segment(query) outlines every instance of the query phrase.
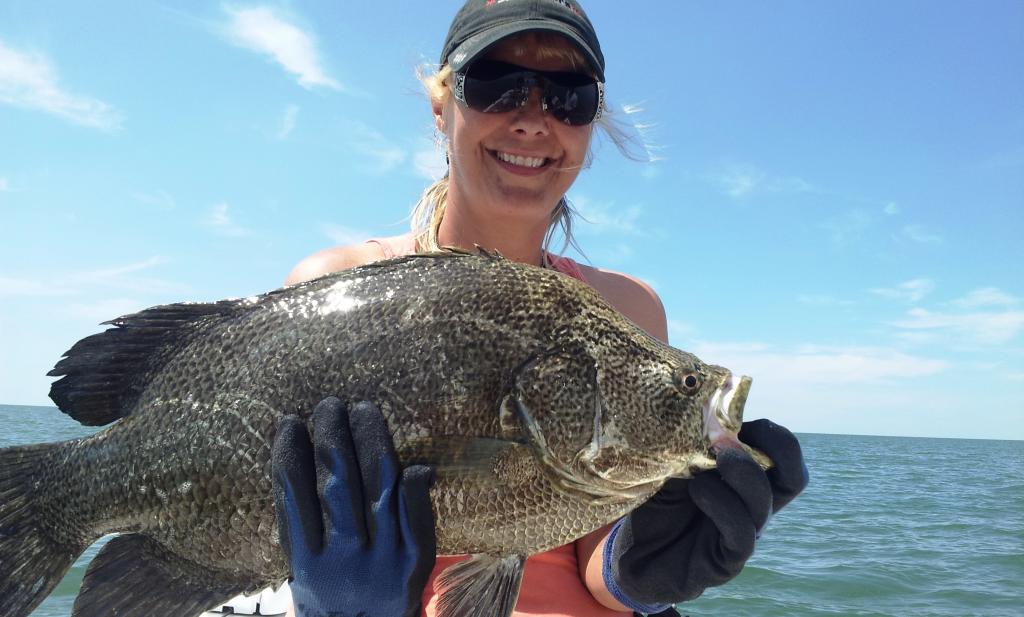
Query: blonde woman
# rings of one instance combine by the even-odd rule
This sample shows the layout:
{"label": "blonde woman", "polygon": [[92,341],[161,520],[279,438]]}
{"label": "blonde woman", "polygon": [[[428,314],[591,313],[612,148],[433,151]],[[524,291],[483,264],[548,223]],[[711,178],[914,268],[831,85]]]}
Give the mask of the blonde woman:
{"label": "blonde woman", "polygon": [[[547,251],[553,229],[561,225],[571,239],[571,213],[564,196],[586,163],[593,133],[604,121],[604,60],[594,28],[575,0],[469,0],[455,17],[443,48],[439,73],[425,78],[436,128],[445,139],[449,173],[425,192],[413,215],[413,229],[409,234],[324,250],[302,260],[287,277],[288,284],[399,255],[436,250],[442,246],[493,249],[512,260],[556,270],[591,285],[617,309],[656,338],[667,342],[666,316],[659,298],[649,286],[629,275],[581,264]],[[607,617],[674,610],[670,605],[696,597],[707,587],[733,579],[753,551],[754,541],[771,514],[800,492],[808,480],[798,444],[789,431],[764,421],[747,425],[740,437],[770,454],[778,465],[767,475],[744,454],[720,462],[720,469],[687,481],[672,481],[650,502],[612,526],[600,529],[568,545],[528,558],[514,615]],[[352,563],[326,567],[291,556],[295,599],[298,615],[435,615],[437,610],[436,574],[463,557],[433,555],[432,526],[424,530],[421,519],[430,520],[426,470],[414,469],[405,478],[393,473],[387,480],[405,501],[393,508],[392,533],[406,532],[406,553],[393,555],[394,578],[388,583],[370,579],[358,589]],[[334,422],[317,447],[356,450],[369,449],[393,467],[397,464],[386,432],[368,404],[359,412],[363,420],[327,420],[347,413],[336,400],[323,403],[322,423]],[[373,502],[379,495],[368,492],[356,473],[347,475],[354,485],[344,495]],[[280,519],[294,529],[319,516],[294,510]],[[276,453],[310,446],[307,437],[293,435],[274,448]],[[338,553],[337,562],[373,557]],[[408,521],[419,518],[422,526],[410,531]],[[280,469],[289,471],[287,457],[282,455]],[[373,596],[371,603],[357,601],[360,596]]]}

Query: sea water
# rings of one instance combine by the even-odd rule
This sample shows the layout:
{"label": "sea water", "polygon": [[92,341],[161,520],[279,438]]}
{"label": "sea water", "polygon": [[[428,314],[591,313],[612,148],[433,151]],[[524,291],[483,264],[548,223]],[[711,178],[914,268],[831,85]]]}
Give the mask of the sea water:
{"label": "sea water", "polygon": [[[691,617],[722,616],[773,617],[811,615],[890,616],[1024,616],[1024,442],[801,434],[800,438],[812,479],[807,491],[774,517],[742,574],[724,586],[709,589],[700,599],[678,606],[682,613]],[[52,408],[0,405],[0,447],[77,437],[93,432]],[[33,613],[33,617],[61,617],[69,615],[75,593],[88,563],[100,546],[94,544],[79,560],[50,597]],[[5,613],[0,597],[0,616]]]}

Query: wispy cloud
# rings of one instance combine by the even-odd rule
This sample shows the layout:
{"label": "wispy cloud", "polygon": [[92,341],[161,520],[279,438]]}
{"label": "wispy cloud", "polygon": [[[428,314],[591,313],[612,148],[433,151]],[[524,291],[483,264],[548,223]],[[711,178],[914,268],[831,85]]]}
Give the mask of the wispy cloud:
{"label": "wispy cloud", "polygon": [[1016,310],[962,313],[936,312],[920,308],[908,310],[905,319],[892,323],[896,327],[912,331],[921,331],[955,337],[964,343],[983,345],[997,345],[1006,343],[1016,338],[1024,327],[1024,311]]}
{"label": "wispy cloud", "polygon": [[571,196],[571,202],[574,208],[579,215],[582,223],[578,228],[581,233],[608,234],[639,236],[645,236],[649,234],[640,221],[645,210],[639,205],[634,205],[623,207],[607,202],[596,202],[585,196]]}
{"label": "wispy cloud", "polygon": [[6,192],[10,190],[10,187],[8,179],[4,177],[0,177],[0,192]]}
{"label": "wispy cloud", "polygon": [[49,59],[38,53],[18,51],[0,42],[0,103],[28,109],[43,111],[82,126],[104,130],[119,129],[121,121],[118,113],[107,103],[91,97],[73,94],[64,90],[59,81],[57,70]]}
{"label": "wispy cloud", "polygon": [[299,107],[295,105],[289,105],[285,110],[278,130],[276,136],[278,140],[285,140],[291,135],[296,125],[299,111]]}
{"label": "wispy cloud", "polygon": [[99,323],[140,311],[149,306],[144,302],[128,298],[104,298],[89,302],[76,302],[60,306],[58,312],[68,317],[92,323]]}
{"label": "wispy cloud", "polygon": [[286,71],[296,77],[299,84],[305,88],[324,87],[342,91],[342,85],[328,74],[323,65],[313,36],[281,15],[273,7],[262,7],[240,8],[227,5],[223,7],[229,18],[226,30],[229,39],[236,45],[268,56]]}
{"label": "wispy cloud", "polygon": [[433,182],[443,177],[447,170],[447,164],[445,158],[445,153],[437,146],[426,147],[414,153],[413,158],[414,171],[417,176]]}
{"label": "wispy cloud", "polygon": [[716,184],[729,196],[735,198],[741,198],[756,193],[768,192],[773,193],[798,193],[812,191],[814,187],[806,181],[798,177],[772,175],[756,167],[750,165],[734,164],[708,175],[712,182]]}
{"label": "wispy cloud", "polygon": [[38,297],[68,295],[75,292],[62,286],[55,286],[51,282],[33,278],[15,277],[0,275],[0,297]]}
{"label": "wispy cloud", "polygon": [[675,346],[680,347],[686,346],[679,341],[691,339],[697,332],[697,328],[693,324],[677,320],[669,319],[667,323],[668,335]]}
{"label": "wispy cloud", "polygon": [[893,216],[897,215],[901,213],[901,209],[899,205],[894,202],[887,202],[884,207],[883,210],[886,215]]}
{"label": "wispy cloud", "polygon": [[859,238],[872,222],[872,217],[863,210],[859,209],[852,209],[836,217],[830,219],[821,224],[821,228],[827,232],[832,243],[838,246],[845,246]]}
{"label": "wispy cloud", "polygon": [[69,273],[65,279],[72,287],[83,289],[101,286],[141,294],[184,295],[189,292],[189,288],[181,284],[150,276],[140,276],[141,273],[167,264],[171,261],[159,255],[144,260],[108,268],[95,269]]}
{"label": "wispy cloud", "polygon": [[358,169],[362,172],[373,175],[380,175],[392,171],[406,160],[408,155],[406,149],[396,144],[379,132],[364,124],[357,122],[348,122],[345,127],[349,134],[349,142],[359,157]]}
{"label": "wispy cloud", "polygon": [[801,294],[797,296],[797,301],[802,304],[813,306],[830,307],[838,307],[853,306],[856,302],[849,300],[845,300],[828,295],[808,294]]}
{"label": "wispy cloud", "polygon": [[945,240],[942,236],[931,231],[920,225],[913,224],[902,227],[902,236],[914,242],[922,244],[940,244]]}
{"label": "wispy cloud", "polygon": [[163,190],[159,190],[154,193],[148,193],[138,192],[131,194],[134,199],[146,205],[162,210],[172,210],[176,208],[176,203],[172,196]]}
{"label": "wispy cloud", "polygon": [[372,233],[362,229],[354,228],[336,224],[329,223],[321,225],[321,232],[336,244],[345,246],[358,244],[364,242],[368,238],[373,237]]}
{"label": "wispy cloud", "polygon": [[0,275],[0,297],[41,297],[82,295],[98,288],[110,289],[139,294],[188,295],[191,289],[184,285],[153,277],[139,276],[140,273],[170,263],[166,258],[156,256],[141,261],[105,268],[64,272],[37,276],[10,276]]}
{"label": "wispy cloud", "polygon": [[1020,303],[1020,299],[1004,292],[998,288],[992,287],[986,287],[973,290],[963,297],[954,300],[950,302],[952,306],[963,309],[969,309],[994,306],[1013,306]]}
{"label": "wispy cloud", "polygon": [[213,206],[201,220],[202,224],[216,233],[220,235],[231,237],[242,237],[252,235],[251,230],[237,224],[229,214],[229,204],[222,202]]}
{"label": "wispy cloud", "polygon": [[923,278],[918,278],[901,283],[893,288],[875,288],[870,290],[870,292],[883,297],[910,302],[917,302],[935,290],[935,283],[931,279]]}
{"label": "wispy cloud", "polygon": [[836,347],[809,345],[788,349],[777,349],[761,343],[720,343],[704,342],[696,345],[694,352],[704,360],[729,367],[733,372],[748,374],[780,384],[845,384],[883,382],[927,376],[941,372],[950,366],[945,361],[907,354],[893,349],[869,347]]}

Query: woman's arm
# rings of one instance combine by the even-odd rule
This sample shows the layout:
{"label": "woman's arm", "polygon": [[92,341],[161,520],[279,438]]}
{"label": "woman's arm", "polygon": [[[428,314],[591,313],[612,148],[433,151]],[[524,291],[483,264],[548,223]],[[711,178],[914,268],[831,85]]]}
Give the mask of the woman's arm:
{"label": "woman's arm", "polygon": [[291,271],[286,278],[285,285],[292,285],[314,279],[324,275],[381,260],[385,257],[380,245],[373,242],[345,247],[334,247],[317,252],[301,260]]}

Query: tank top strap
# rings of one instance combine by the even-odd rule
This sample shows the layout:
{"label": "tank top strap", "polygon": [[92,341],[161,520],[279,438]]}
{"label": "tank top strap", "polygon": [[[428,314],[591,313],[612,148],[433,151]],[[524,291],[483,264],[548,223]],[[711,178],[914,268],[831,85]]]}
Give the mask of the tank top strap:
{"label": "tank top strap", "polygon": [[412,232],[397,236],[378,238],[373,238],[366,240],[366,244],[375,244],[379,245],[386,259],[391,259],[399,256],[408,255],[416,253],[415,242]]}
{"label": "tank top strap", "polygon": [[578,263],[568,257],[555,255],[547,252],[547,261],[553,269],[585,283],[589,284]]}

